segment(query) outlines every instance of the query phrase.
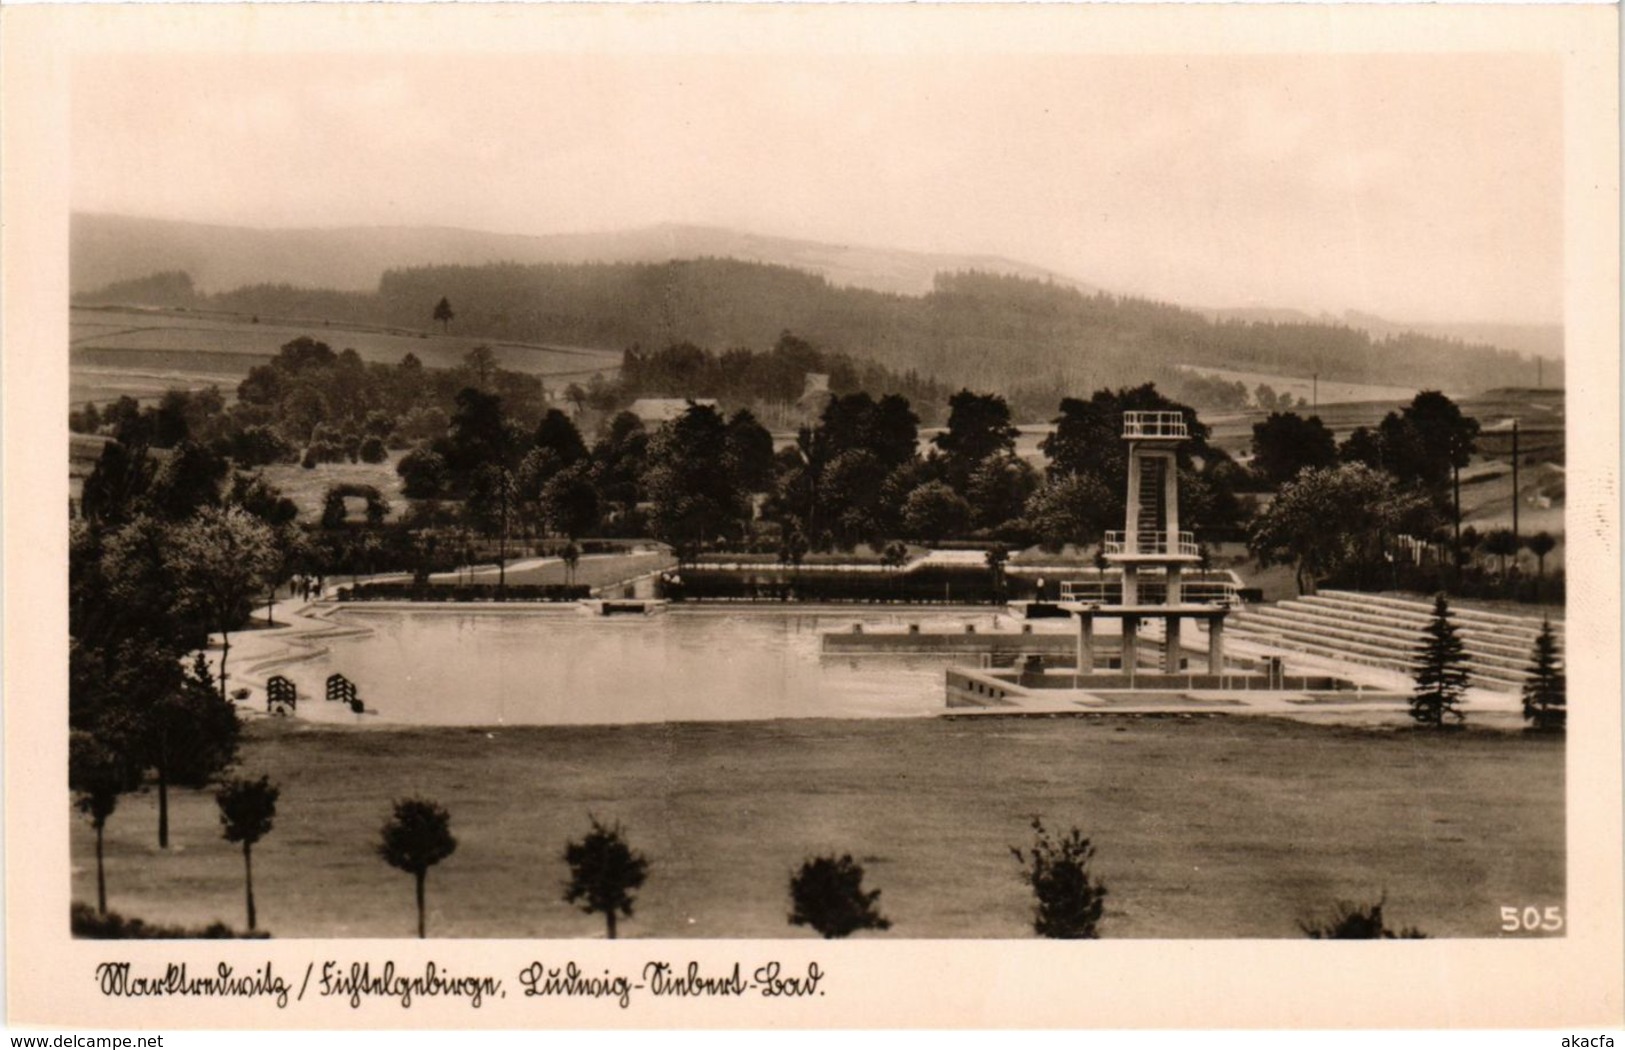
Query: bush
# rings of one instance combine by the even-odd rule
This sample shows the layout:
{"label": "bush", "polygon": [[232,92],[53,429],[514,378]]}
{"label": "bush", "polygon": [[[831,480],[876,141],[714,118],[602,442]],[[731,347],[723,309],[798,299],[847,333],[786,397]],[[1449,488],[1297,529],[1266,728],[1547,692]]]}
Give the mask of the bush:
{"label": "bush", "polygon": [[359,444],[359,457],[361,461],[370,464],[377,464],[385,462],[388,457],[387,449],[383,440],[376,436],[368,436]]}
{"label": "bush", "polygon": [[809,925],[826,939],[843,938],[861,929],[887,930],[892,923],[880,914],[875,906],[881,891],[877,890],[866,892],[862,889],[863,868],[849,855],[812,858],[803,863],[800,869],[791,876],[790,893],[793,908],[788,921],[795,926]]}
{"label": "bush", "polygon": [[245,933],[237,932],[219,920],[204,927],[194,928],[148,924],[138,918],[127,918],[115,912],[100,914],[90,905],[76,902],[71,905],[70,927],[73,936],[90,939],[268,939],[270,935],[262,931]]}
{"label": "bush", "polygon": [[567,844],[564,857],[572,876],[565,889],[565,901],[579,906],[587,914],[603,914],[608,939],[616,939],[619,915],[633,916],[634,893],[646,880],[649,865],[646,857],[628,847],[620,824],[607,826],[590,816],[591,830],[582,840]]}
{"label": "bush", "polygon": [[1098,927],[1103,914],[1103,904],[1107,891],[1104,885],[1092,877],[1088,869],[1095,852],[1091,842],[1075,827],[1060,841],[1052,840],[1039,818],[1035,817],[1031,823],[1036,841],[1028,854],[1013,846],[1010,853],[1023,865],[1022,878],[1032,889],[1036,899],[1033,917],[1033,931],[1043,937],[1063,939],[1090,939],[1098,937]]}
{"label": "bush", "polygon": [[1311,939],[1425,939],[1427,935],[1410,926],[1396,932],[1386,926],[1383,915],[1384,901],[1380,900],[1374,904],[1358,905],[1339,901],[1330,916],[1322,920],[1298,921],[1299,928]]}

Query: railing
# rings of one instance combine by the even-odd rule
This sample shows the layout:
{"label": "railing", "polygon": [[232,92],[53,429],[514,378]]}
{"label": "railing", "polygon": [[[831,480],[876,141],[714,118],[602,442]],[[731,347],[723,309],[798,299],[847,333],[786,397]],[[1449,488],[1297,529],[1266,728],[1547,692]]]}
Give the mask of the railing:
{"label": "railing", "polygon": [[1128,550],[1127,534],[1123,531],[1106,531],[1101,552],[1106,555],[1122,555],[1128,553],[1142,555],[1172,555],[1199,557],[1200,552],[1192,532],[1179,531],[1176,539],[1170,539],[1171,534],[1165,530],[1139,531],[1134,549]]}
{"label": "railing", "polygon": [[1184,439],[1190,437],[1183,413],[1175,411],[1126,411],[1124,415],[1123,438],[1173,438]]}
{"label": "railing", "polygon": [[[1242,605],[1237,584],[1227,580],[1200,580],[1184,579],[1181,583],[1181,604],[1215,604],[1237,609]],[[1121,601],[1122,587],[1120,578],[1114,577],[1075,581],[1062,581],[1060,588],[1060,600],[1114,605]],[[1165,604],[1167,596],[1167,583],[1141,578],[1138,588],[1138,604]]]}

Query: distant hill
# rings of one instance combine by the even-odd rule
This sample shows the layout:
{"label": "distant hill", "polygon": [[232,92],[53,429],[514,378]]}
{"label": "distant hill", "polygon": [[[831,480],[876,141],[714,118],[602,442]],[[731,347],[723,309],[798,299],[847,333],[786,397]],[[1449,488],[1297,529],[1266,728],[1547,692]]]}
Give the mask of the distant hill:
{"label": "distant hill", "polygon": [[[1203,369],[1277,377],[1464,392],[1530,383],[1531,364],[1514,352],[1411,333],[1379,338],[1342,324],[1217,321],[1181,306],[1084,291],[1051,281],[972,271],[940,273],[923,296],[844,287],[799,268],[718,258],[650,263],[433,265],[388,270],[370,291],[345,291],[280,284],[251,285],[211,294],[197,291],[185,272],[172,270],[74,297],[77,303],[184,307],[239,315],[423,330],[431,328],[433,307],[444,296],[456,312],[448,333],[459,337],[602,349],[659,348],[685,342],[720,352],[735,348],[767,349],[787,330],[823,349],[881,365],[895,373],[1007,393],[1027,417],[1051,415],[1060,394],[1085,395],[1101,387],[1156,382],[1164,390],[1202,405],[1247,403],[1247,387],[1204,377]],[[1549,363],[1543,382],[1561,385],[1561,364]]]}
{"label": "distant hill", "polygon": [[1394,321],[1377,315],[1356,311],[1346,311],[1339,315],[1328,313],[1312,314],[1301,310],[1259,307],[1212,309],[1203,312],[1212,319],[1295,324],[1338,324],[1360,329],[1378,337],[1396,336],[1409,332],[1472,344],[1490,345],[1552,360],[1561,360],[1564,355],[1564,327],[1560,324],[1519,324],[1483,322],[1422,323]]}
{"label": "distant hill", "polygon": [[791,267],[821,276],[834,285],[916,296],[930,291],[936,273],[971,270],[1051,280],[1087,291],[1095,289],[1042,268],[996,256],[926,253],[848,244],[833,244],[753,234],[713,227],[667,224],[618,232],[528,236],[436,227],[360,227],[269,230],[91,213],[75,213],[70,220],[71,291],[80,295],[163,271],[188,273],[199,292],[212,293],[263,283],[342,291],[373,291],[386,271],[429,265],[477,266],[489,263],[656,263],[683,259],[724,258]]}

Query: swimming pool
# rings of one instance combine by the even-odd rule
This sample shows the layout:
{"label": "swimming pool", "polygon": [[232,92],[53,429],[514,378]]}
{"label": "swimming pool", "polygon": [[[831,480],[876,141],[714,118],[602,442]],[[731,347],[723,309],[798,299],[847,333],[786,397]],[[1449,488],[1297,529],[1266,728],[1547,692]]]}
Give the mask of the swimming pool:
{"label": "swimming pool", "polygon": [[[366,629],[330,639],[320,655],[280,670],[299,686],[301,716],[321,721],[437,725],[600,724],[817,717],[841,718],[916,717],[938,713],[944,706],[944,667],[964,659],[941,655],[824,656],[820,650],[820,634],[862,623],[867,630],[919,622],[924,630],[993,629],[994,613],[988,610],[883,612],[681,608],[650,616],[596,617],[573,610],[471,610],[452,607],[372,608],[357,605],[338,609],[330,618],[342,626]],[[321,700],[325,678],[336,671],[355,683],[370,713],[360,716]]]}

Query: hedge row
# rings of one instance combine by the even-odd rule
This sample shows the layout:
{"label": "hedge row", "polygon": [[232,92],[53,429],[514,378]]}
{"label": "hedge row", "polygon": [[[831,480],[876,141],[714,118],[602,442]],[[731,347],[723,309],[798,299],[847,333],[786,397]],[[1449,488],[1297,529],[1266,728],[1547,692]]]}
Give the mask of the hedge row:
{"label": "hedge row", "polygon": [[591,594],[591,587],[579,584],[510,584],[503,587],[493,584],[437,585],[406,582],[380,582],[361,584],[341,589],[337,594],[340,601],[486,602],[501,601],[539,601],[570,602],[588,599]]}
{"label": "hedge row", "polygon": [[741,600],[817,602],[885,602],[987,604],[1034,598],[1034,582],[1007,574],[1002,589],[996,586],[991,573],[984,569],[974,571],[927,567],[908,572],[881,573],[865,572],[839,573],[800,572],[790,569],[765,569],[745,572],[684,569],[679,574],[680,582],[663,584],[663,596],[673,600]]}

